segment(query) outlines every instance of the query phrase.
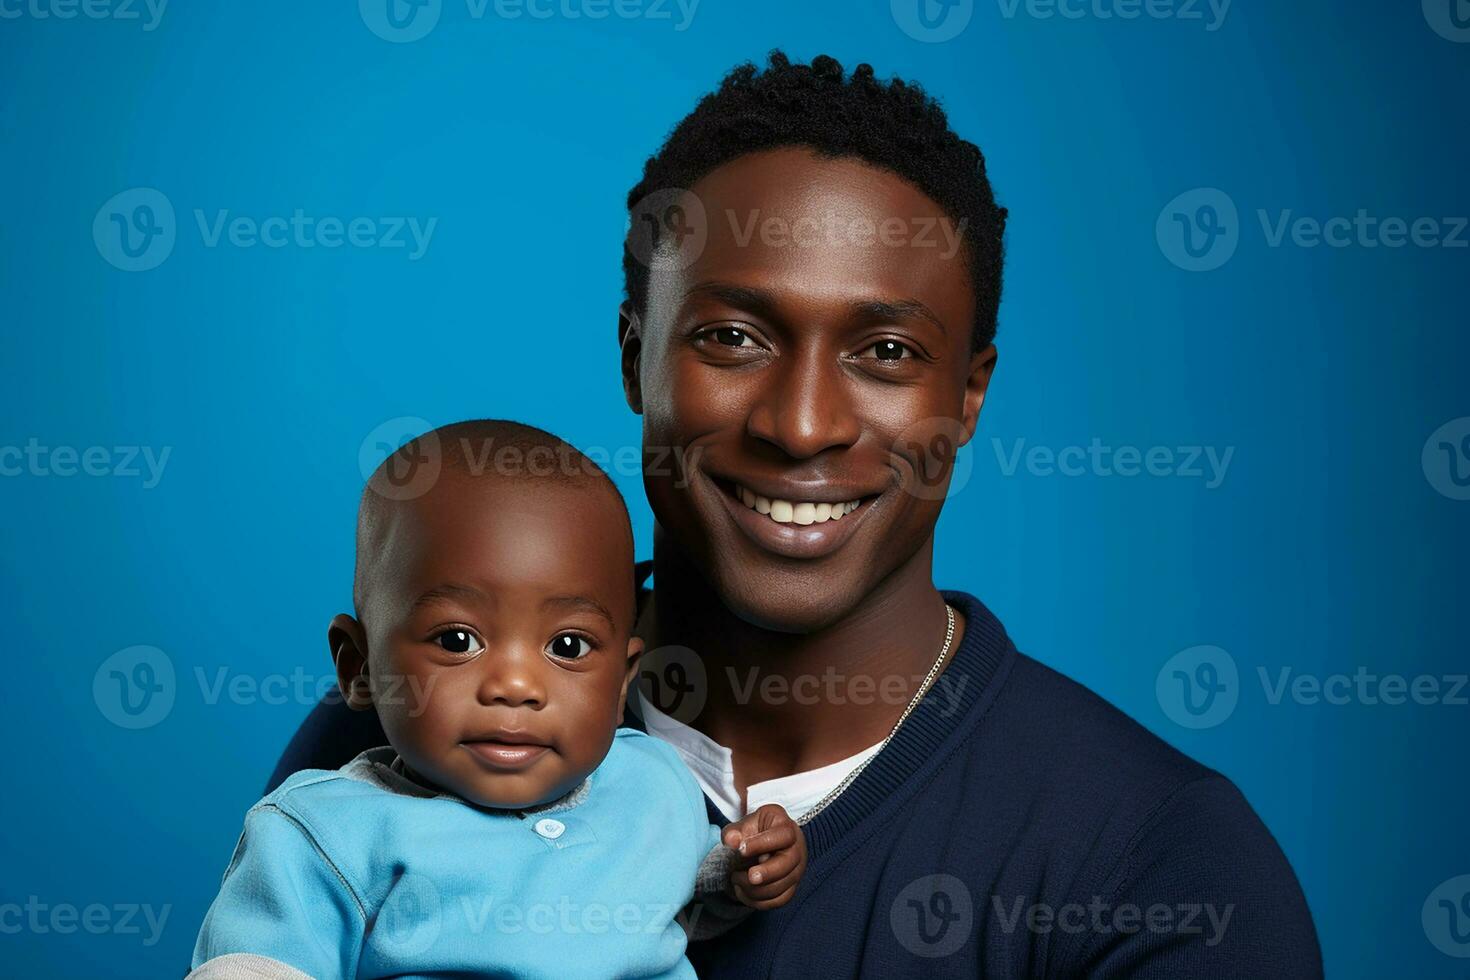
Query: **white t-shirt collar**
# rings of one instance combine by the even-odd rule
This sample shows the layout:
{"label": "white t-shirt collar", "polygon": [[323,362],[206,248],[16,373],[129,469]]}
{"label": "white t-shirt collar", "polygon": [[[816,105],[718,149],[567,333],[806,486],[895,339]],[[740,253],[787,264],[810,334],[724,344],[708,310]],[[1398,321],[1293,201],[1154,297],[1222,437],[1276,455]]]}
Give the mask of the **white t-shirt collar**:
{"label": "white t-shirt collar", "polygon": [[731,751],[696,729],[662,712],[643,699],[639,706],[647,733],[664,741],[675,749],[695,777],[704,792],[726,818],[733,821],[767,803],[775,803],[784,807],[793,819],[798,819],[841,783],[854,769],[879,751],[882,743],[875,744],[852,756],[816,769],[755,783],[747,787],[746,805],[742,806],[735,784]]}

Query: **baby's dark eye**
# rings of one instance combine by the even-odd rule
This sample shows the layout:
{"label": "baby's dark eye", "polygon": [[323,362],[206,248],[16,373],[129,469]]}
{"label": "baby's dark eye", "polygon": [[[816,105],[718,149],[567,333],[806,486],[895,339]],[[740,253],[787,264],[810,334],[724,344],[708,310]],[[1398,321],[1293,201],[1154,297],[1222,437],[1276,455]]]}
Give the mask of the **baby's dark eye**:
{"label": "baby's dark eye", "polygon": [[873,351],[875,357],[880,360],[897,360],[913,356],[912,349],[898,341],[890,340],[884,340],[876,343],[866,350]]}
{"label": "baby's dark eye", "polygon": [[709,333],[719,344],[732,347],[757,346],[747,333],[739,328],[731,327],[717,327]]}
{"label": "baby's dark eye", "polygon": [[450,629],[435,637],[435,642],[448,652],[459,654],[477,653],[483,650],[483,646],[475,635],[468,631],[460,629]]}
{"label": "baby's dark eye", "polygon": [[549,654],[560,659],[573,660],[581,659],[591,652],[592,646],[584,637],[573,633],[564,633],[555,637],[548,645],[546,649]]}

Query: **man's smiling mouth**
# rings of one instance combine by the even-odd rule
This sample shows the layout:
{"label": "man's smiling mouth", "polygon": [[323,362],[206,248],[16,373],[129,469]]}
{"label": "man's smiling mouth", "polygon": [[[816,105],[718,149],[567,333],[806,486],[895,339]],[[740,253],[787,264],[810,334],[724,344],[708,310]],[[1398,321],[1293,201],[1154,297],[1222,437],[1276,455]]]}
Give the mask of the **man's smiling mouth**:
{"label": "man's smiling mouth", "polygon": [[[827,494],[827,500],[805,499],[761,494],[739,482],[715,478],[718,495],[737,526],[762,549],[788,558],[809,559],[823,557],[835,551],[852,536],[881,494],[857,494],[846,500],[831,499],[845,495],[840,491]],[[808,490],[808,496],[816,496],[821,490]]]}
{"label": "man's smiling mouth", "polygon": [[830,520],[838,520],[860,507],[861,499],[838,502],[795,501],[778,498],[769,498],[756,493],[736,483],[733,488],[736,495],[746,506],[778,523],[792,523],[805,526]]}

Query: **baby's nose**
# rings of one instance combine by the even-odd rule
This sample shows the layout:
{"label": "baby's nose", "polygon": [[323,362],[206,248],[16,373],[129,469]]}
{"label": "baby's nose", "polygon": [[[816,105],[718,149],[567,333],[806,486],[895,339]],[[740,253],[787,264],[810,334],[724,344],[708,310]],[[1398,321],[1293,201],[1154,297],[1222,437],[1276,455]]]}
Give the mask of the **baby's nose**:
{"label": "baby's nose", "polygon": [[538,652],[502,650],[481,658],[484,670],[479,690],[479,700],[485,704],[538,708],[545,705],[546,692],[541,669],[545,661]]}

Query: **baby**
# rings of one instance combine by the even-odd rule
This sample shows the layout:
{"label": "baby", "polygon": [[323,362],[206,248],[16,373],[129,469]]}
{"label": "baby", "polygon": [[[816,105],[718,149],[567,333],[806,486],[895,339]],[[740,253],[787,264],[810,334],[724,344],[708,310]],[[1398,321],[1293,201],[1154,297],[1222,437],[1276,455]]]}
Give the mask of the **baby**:
{"label": "baby", "polygon": [[782,808],[768,805],[721,830],[710,824],[699,787],[670,746],[637,731],[617,728],[643,644],[634,636],[635,590],[630,522],[618,490],[590,460],[547,432],[511,422],[477,421],[442,427],[400,448],[370,478],[359,513],[353,616],[337,615],[327,632],[342,695],[354,709],[377,711],[390,745],[365,752],[341,769],[300,771],[249,810],[241,837],[197,940],[191,978],[354,978],[416,976],[589,977],[690,977],[685,924],[699,935],[734,918],[732,898],[754,909],[788,902],[806,863],[803,834]]}

